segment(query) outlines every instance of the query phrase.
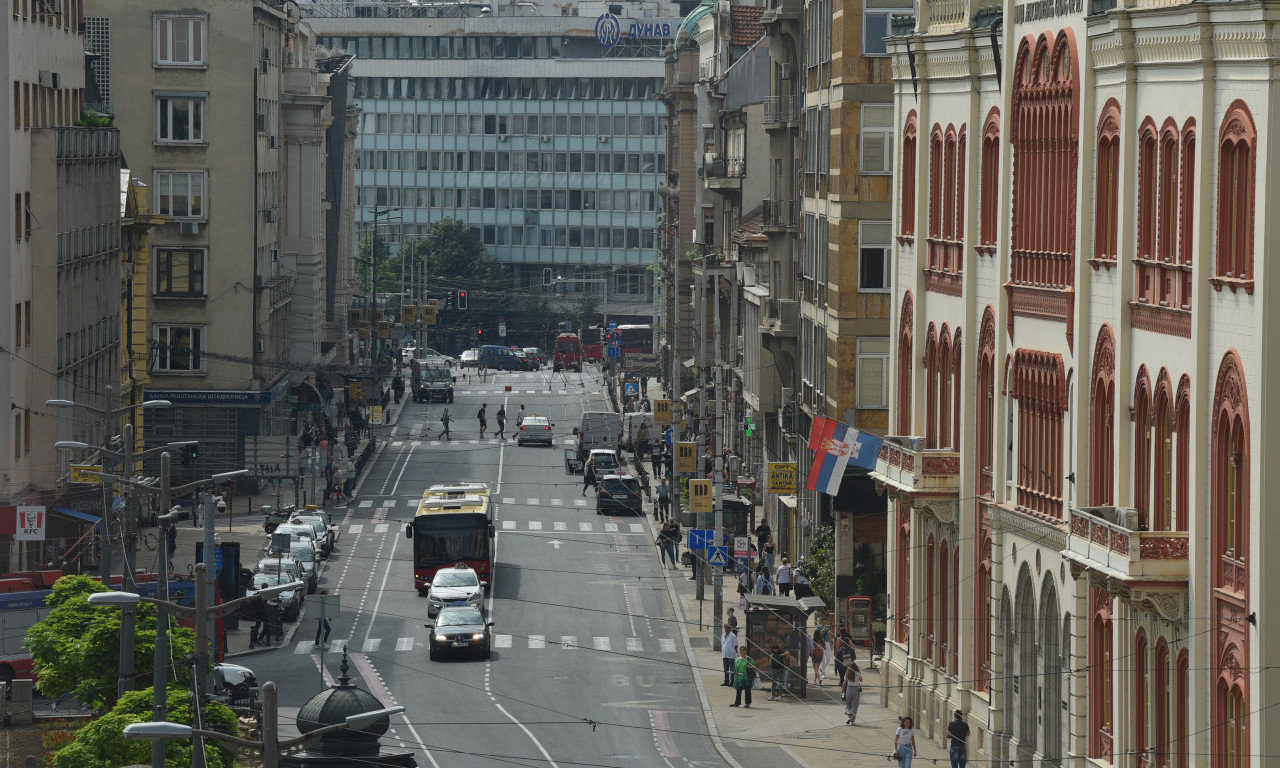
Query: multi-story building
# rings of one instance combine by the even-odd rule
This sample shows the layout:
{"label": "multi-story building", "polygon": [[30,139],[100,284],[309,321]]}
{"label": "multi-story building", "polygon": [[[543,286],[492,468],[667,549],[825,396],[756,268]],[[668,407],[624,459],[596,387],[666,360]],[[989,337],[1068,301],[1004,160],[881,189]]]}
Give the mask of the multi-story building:
{"label": "multi-story building", "polygon": [[[144,397],[168,399],[174,406],[152,416],[147,445],[191,437],[201,440],[196,462],[184,471],[194,477],[243,467],[246,436],[290,432],[292,389],[314,383],[315,372],[341,350],[341,335],[323,337],[331,312],[324,297],[336,272],[325,236],[325,134],[328,118],[327,76],[317,71],[313,37],[296,16],[296,6],[275,0],[221,0],[182,10],[151,0],[111,3],[89,0],[85,22],[99,57],[94,72],[101,99],[121,130],[124,151],[134,176],[151,185],[152,210],[167,220],[151,232],[148,282],[149,364],[150,386]],[[245,51],[252,52],[251,68],[246,70]]]}
{"label": "multi-story building", "polygon": [[79,24],[80,3],[72,1],[53,6],[31,0],[18,0],[4,26],[5,53],[0,58],[9,94],[0,109],[9,141],[0,156],[0,176],[8,186],[8,211],[0,224],[0,237],[6,245],[0,253],[0,292],[4,308],[0,316],[0,398],[10,406],[0,424],[0,503],[51,503],[56,483],[54,442],[62,437],[102,445],[109,427],[88,409],[54,413],[42,404],[51,397],[67,398],[100,411],[110,406],[107,386],[119,381],[119,136],[109,128],[71,128],[81,117],[84,104],[85,66],[84,41]]}
{"label": "multi-story building", "polygon": [[[672,35],[679,20],[666,17],[666,1],[650,0],[621,7],[593,1],[570,8],[541,3],[462,3],[448,8],[395,3],[318,2],[306,10],[323,46],[355,55],[356,99],[362,111],[356,188],[357,225],[388,239],[392,248],[426,235],[431,224],[447,217],[461,220],[498,261],[511,267],[515,288],[542,289],[552,301],[591,292],[602,300],[599,310],[621,321],[648,322],[653,314],[653,266],[660,204],[657,191],[666,163],[661,105],[653,99],[662,79],[661,45]],[[467,286],[436,284],[427,276],[429,294]]]}
{"label": "multi-story building", "polygon": [[894,24],[895,123],[904,135],[896,153],[892,439],[886,442],[874,474],[890,496],[890,634],[886,658],[888,701],[936,739],[958,707],[974,729],[969,759],[1022,765],[1232,767],[1267,765],[1280,734],[1266,694],[1273,671],[1264,586],[1269,583],[1265,403],[1259,397],[1278,373],[1267,341],[1265,246],[1272,221],[1266,195],[1275,89],[1267,40],[1269,4],[1108,2],[1049,4],[920,2],[915,16]]}

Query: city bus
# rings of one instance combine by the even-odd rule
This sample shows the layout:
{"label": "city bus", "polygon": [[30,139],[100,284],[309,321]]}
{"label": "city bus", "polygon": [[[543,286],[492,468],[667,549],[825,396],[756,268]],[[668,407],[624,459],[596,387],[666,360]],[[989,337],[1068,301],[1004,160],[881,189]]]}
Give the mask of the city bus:
{"label": "city bus", "polygon": [[406,525],[405,536],[413,541],[414,583],[420,595],[425,595],[436,572],[441,569],[463,563],[475,570],[481,580],[490,580],[493,564],[493,542],[495,531],[492,519],[489,487],[480,483],[456,483],[431,486],[425,493],[411,522]]}
{"label": "city bus", "polygon": [[584,355],[583,345],[578,335],[571,333],[561,333],[555,341],[553,360],[553,372],[564,370],[582,371]]}
{"label": "city bus", "polygon": [[[659,361],[658,357],[654,352],[653,330],[651,325],[645,324],[629,324],[616,326],[615,330],[622,353],[622,368],[633,370],[657,366]],[[656,370],[650,374],[656,375]]]}

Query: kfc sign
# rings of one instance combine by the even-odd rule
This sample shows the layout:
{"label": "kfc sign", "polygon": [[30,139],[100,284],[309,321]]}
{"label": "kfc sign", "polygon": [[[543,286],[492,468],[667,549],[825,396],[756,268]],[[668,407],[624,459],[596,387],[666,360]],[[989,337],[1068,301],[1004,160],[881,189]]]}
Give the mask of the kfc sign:
{"label": "kfc sign", "polygon": [[47,517],[46,506],[19,506],[16,508],[17,520],[15,532],[15,540],[22,541],[42,541],[46,538],[45,534]]}

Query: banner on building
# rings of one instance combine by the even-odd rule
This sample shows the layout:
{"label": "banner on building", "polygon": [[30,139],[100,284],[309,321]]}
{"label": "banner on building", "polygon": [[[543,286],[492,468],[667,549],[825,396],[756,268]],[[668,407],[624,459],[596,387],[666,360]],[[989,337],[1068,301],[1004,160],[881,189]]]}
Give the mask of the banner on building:
{"label": "banner on building", "polygon": [[16,506],[16,512],[17,516],[14,539],[18,541],[42,541],[46,538],[45,533],[47,518],[46,506]]}
{"label": "banner on building", "polygon": [[835,420],[819,417],[814,419],[811,427],[809,445],[815,454],[806,485],[807,490],[815,490],[831,495],[837,495],[846,467],[850,464],[867,469],[874,469],[876,458],[883,443],[882,439],[865,433]]}
{"label": "banner on building", "polygon": [[71,483],[94,484],[99,484],[100,480],[99,473],[103,472],[101,465],[88,465],[72,464],[70,467],[70,476],[69,480]]}
{"label": "banner on building", "polygon": [[709,513],[713,511],[712,496],[712,480],[706,479],[694,479],[689,481],[690,511],[696,513]]}
{"label": "banner on building", "polygon": [[796,493],[797,477],[797,464],[793,462],[768,462],[768,493],[788,495]]}
{"label": "banner on building", "polygon": [[697,472],[697,444],[694,442],[680,442],[676,444],[675,467],[676,473],[686,473],[693,474]]}

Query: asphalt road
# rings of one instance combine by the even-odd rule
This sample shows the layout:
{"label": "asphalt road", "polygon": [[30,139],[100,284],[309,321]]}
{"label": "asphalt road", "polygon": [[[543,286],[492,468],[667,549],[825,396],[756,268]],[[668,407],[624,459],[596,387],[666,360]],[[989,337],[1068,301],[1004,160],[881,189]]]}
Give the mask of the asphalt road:
{"label": "asphalt road", "polygon": [[[254,659],[259,678],[280,681],[283,720],[320,689],[321,663],[330,678],[339,674],[336,648],[345,641],[356,681],[388,704],[404,705],[383,742],[417,749],[419,766],[470,768],[501,766],[724,766],[707,731],[682,635],[659,564],[650,527],[643,518],[597,516],[591,492],[581,496],[581,478],[565,472],[563,452],[582,411],[607,408],[600,382],[592,374],[553,374],[548,371],[498,374],[487,381],[459,380],[451,407],[453,442],[439,441],[441,404],[407,404],[350,508],[336,511],[343,530],[339,548],[328,563],[321,588],[340,595],[342,609],[323,657],[313,646],[315,605],[311,602],[293,645]],[[412,586],[411,544],[402,530],[427,486],[446,481],[488,482],[496,505],[496,565],[488,607],[496,638],[492,660],[427,660],[425,602]],[[506,404],[511,426],[522,402],[529,413],[548,416],[555,425],[555,447],[521,447],[492,439],[498,405]],[[480,441],[475,414],[481,403],[488,403],[490,437]]]}

